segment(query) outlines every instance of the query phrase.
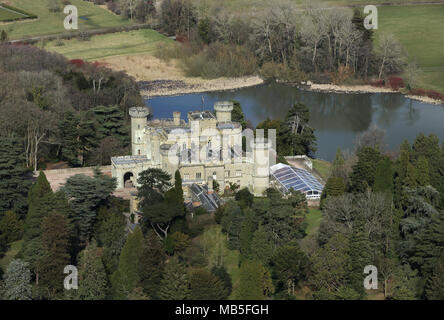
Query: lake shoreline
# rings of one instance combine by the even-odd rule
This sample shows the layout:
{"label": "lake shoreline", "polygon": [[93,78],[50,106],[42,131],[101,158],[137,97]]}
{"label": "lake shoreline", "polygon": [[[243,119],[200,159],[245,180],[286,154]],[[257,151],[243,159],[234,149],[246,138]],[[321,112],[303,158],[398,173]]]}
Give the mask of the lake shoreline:
{"label": "lake shoreline", "polygon": [[252,87],[264,84],[264,80],[257,76],[251,76],[253,77],[229,78],[221,78],[209,80],[205,80],[198,78],[190,78],[182,80],[165,80],[143,81],[138,82],[141,94],[144,99],[156,97],[175,96],[179,95],[224,91],[234,90],[248,87]]}
{"label": "lake shoreline", "polygon": [[[141,95],[145,99],[156,97],[176,96],[181,95],[222,91],[235,90],[248,87],[252,87],[265,84],[264,80],[258,76],[248,76],[250,77],[230,78],[221,78],[206,80],[199,78],[172,79],[145,81],[138,81]],[[405,94],[399,91],[384,87],[377,87],[369,85],[346,85],[318,84],[310,82],[294,83],[289,83],[277,81],[275,82],[296,87],[302,90],[315,92],[326,93],[366,94],[367,93],[401,93],[406,98],[425,103],[436,105],[444,105],[443,101],[433,99],[426,96],[418,96],[409,94]]]}
{"label": "lake shoreline", "polygon": [[376,93],[398,93],[402,94],[406,98],[418,101],[425,103],[437,105],[444,105],[443,101],[430,98],[426,96],[420,96],[405,94],[399,91],[394,90],[390,88],[382,87],[377,87],[369,85],[343,85],[321,84],[315,84],[310,82],[299,85],[294,84],[302,90],[324,93],[342,93],[353,94]]}

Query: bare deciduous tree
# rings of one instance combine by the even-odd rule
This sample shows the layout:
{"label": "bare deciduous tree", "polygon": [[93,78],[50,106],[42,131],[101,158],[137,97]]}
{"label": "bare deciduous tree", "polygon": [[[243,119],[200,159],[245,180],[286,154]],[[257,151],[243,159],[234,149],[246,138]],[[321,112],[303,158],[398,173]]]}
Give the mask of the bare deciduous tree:
{"label": "bare deciduous tree", "polygon": [[387,72],[392,72],[399,71],[402,65],[403,61],[403,50],[402,46],[398,40],[390,33],[385,33],[380,39],[377,46],[381,61],[379,69],[379,80]]}

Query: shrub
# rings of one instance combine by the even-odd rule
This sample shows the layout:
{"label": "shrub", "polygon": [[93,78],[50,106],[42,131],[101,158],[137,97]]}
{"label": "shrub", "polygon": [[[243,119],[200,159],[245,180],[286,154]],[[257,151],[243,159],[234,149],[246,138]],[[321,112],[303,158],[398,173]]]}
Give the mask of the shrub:
{"label": "shrub", "polygon": [[428,97],[432,99],[438,100],[442,100],[444,103],[444,94],[440,93],[436,91],[431,90],[427,90],[419,88],[415,88],[410,90],[409,94],[417,96],[424,96]]}
{"label": "shrub", "polygon": [[81,67],[86,63],[81,59],[72,59],[74,60],[70,60],[69,62],[77,67]]}
{"label": "shrub", "polygon": [[400,77],[389,77],[388,81],[389,83],[390,88],[394,90],[398,90],[405,87],[405,85],[403,79]]}
{"label": "shrub", "polygon": [[196,77],[201,77],[209,79],[221,77],[240,77],[254,74],[256,71],[256,58],[253,52],[245,46],[230,45],[217,42],[212,44],[206,49],[195,55],[188,58],[183,61],[183,66],[187,76]]}
{"label": "shrub", "polygon": [[332,72],[331,79],[333,84],[336,85],[340,85],[344,84],[347,80],[353,76],[353,71],[348,67],[341,65],[340,65],[337,71],[333,73]]}
{"label": "shrub", "polygon": [[300,82],[306,79],[306,77],[304,73],[297,69],[293,68],[286,64],[273,62],[265,62],[262,66],[260,70],[260,74],[263,79],[268,80],[279,80],[287,82]]}

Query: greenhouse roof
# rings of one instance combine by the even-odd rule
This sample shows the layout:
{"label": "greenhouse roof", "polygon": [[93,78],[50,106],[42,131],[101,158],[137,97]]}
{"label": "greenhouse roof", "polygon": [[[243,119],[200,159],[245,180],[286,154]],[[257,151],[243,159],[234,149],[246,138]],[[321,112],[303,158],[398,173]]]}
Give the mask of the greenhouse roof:
{"label": "greenhouse roof", "polygon": [[317,191],[321,193],[323,189],[323,186],[309,171],[302,169],[279,163],[271,167],[270,170],[272,176],[283,188],[286,193],[292,189],[296,191],[300,191],[306,193],[310,191]]}

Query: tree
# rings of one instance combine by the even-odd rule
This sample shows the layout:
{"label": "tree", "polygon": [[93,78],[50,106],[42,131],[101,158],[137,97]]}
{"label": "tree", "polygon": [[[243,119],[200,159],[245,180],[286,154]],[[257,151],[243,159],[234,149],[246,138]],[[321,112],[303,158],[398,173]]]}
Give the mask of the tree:
{"label": "tree", "polygon": [[102,260],[103,249],[97,246],[96,241],[91,244],[80,253],[79,264],[79,288],[77,293],[77,297],[82,300],[100,300],[105,299],[107,286],[108,282],[106,272]]}
{"label": "tree", "polygon": [[238,299],[245,300],[263,300],[268,295],[274,292],[274,288],[271,282],[271,278],[269,272],[264,268],[262,264],[256,261],[249,260],[245,260],[241,265],[240,270],[240,282],[238,294]]}
{"label": "tree", "polygon": [[371,148],[382,152],[386,151],[387,147],[386,138],[386,134],[385,130],[381,129],[378,127],[373,125],[361,134],[356,137],[355,143],[355,149],[357,153],[362,149],[367,148]]}
{"label": "tree", "polygon": [[4,284],[5,288],[4,297],[9,300],[31,300],[32,295],[30,282],[31,280],[31,274],[28,263],[22,261],[18,259],[13,259],[9,265],[4,276]]}
{"label": "tree", "polygon": [[171,236],[172,245],[174,252],[182,252],[186,250],[191,244],[190,237],[187,235],[183,233],[179,232],[174,232]]}
{"label": "tree", "polygon": [[229,201],[224,207],[224,213],[221,220],[222,231],[226,232],[228,240],[228,245],[230,249],[240,249],[240,234],[243,220],[244,216],[237,202]]}
{"label": "tree", "polygon": [[128,297],[138,285],[140,279],[139,276],[139,264],[140,258],[143,252],[144,244],[144,240],[142,232],[140,228],[137,226],[133,233],[130,233],[127,238],[126,242],[121,252],[118,267],[116,271],[112,276],[111,280],[114,294],[113,295],[115,299],[127,299]]}
{"label": "tree", "polygon": [[236,193],[235,198],[235,200],[239,202],[239,204],[242,208],[245,207],[251,207],[252,203],[253,205],[254,195],[247,189],[249,188],[244,188],[242,189]]}
{"label": "tree", "polygon": [[379,162],[381,156],[379,151],[375,149],[369,147],[360,148],[357,154],[358,158],[357,163],[353,167],[353,171],[350,177],[352,190],[355,192],[363,192],[372,187],[374,183],[376,171],[376,167]]}
{"label": "tree", "polygon": [[69,264],[70,260],[69,249],[69,236],[70,228],[68,218],[63,214],[55,212],[50,212],[43,220],[41,241],[43,249],[43,254],[36,262],[40,271],[39,288],[39,294],[45,297],[52,298],[63,292],[63,280],[65,276],[63,273],[64,267]]}
{"label": "tree", "polygon": [[72,166],[77,166],[81,164],[79,157],[80,150],[79,135],[78,131],[80,123],[79,117],[69,110],[64,113],[62,119],[59,124],[59,129],[61,137],[61,159],[68,162]]}
{"label": "tree", "polygon": [[224,284],[224,286],[226,290],[226,295],[228,296],[231,294],[232,290],[232,282],[230,274],[228,273],[226,269],[223,265],[219,266],[214,265],[212,269],[211,270],[212,274],[213,274],[221,280]]}
{"label": "tree", "polygon": [[139,185],[137,189],[138,193],[138,198],[140,201],[139,207],[142,211],[146,208],[163,200],[163,195],[171,186],[170,179],[171,181],[171,176],[167,173],[160,169],[155,168],[151,168],[141,172],[137,181]]}
{"label": "tree", "polygon": [[228,297],[228,293],[223,281],[209,271],[205,269],[197,269],[191,274],[190,279],[190,299],[195,300],[223,300]]}
{"label": "tree", "polygon": [[427,281],[425,292],[426,298],[429,300],[444,300],[444,288],[442,284],[444,283],[444,254],[442,254],[435,266],[432,274]]}
{"label": "tree", "polygon": [[416,290],[418,279],[417,275],[417,271],[411,269],[409,265],[402,265],[397,268],[395,275],[394,285],[392,298],[396,300],[415,300],[416,296]]}
{"label": "tree", "polygon": [[315,153],[316,149],[316,139],[313,128],[309,126],[310,113],[308,107],[301,103],[296,103],[288,110],[282,130],[280,131],[283,141],[283,145],[287,146],[287,150],[281,155],[311,155]]}
{"label": "tree", "polygon": [[337,291],[342,287],[348,285],[348,279],[350,260],[348,253],[349,245],[348,239],[343,235],[337,232],[325,245],[317,250],[316,251],[311,259],[313,266],[313,273],[311,278],[311,282],[317,290],[325,290],[328,292],[333,292]]}
{"label": "tree", "polygon": [[62,189],[70,200],[70,204],[75,214],[74,220],[80,231],[81,240],[88,243],[90,239],[96,219],[97,211],[100,206],[106,203],[110,195],[116,189],[116,179],[101,174],[97,169],[93,178],[82,174],[75,175],[69,178]]}
{"label": "tree", "polygon": [[36,181],[31,187],[28,194],[28,205],[31,206],[34,202],[48,194],[52,194],[52,189],[43,171],[40,171],[38,177]]}
{"label": "tree", "polygon": [[[44,194],[45,187],[46,184],[42,184],[43,188],[39,189],[37,184],[35,186],[35,194],[43,194],[41,198],[36,197],[35,200],[30,201],[29,210],[25,220],[22,251],[21,252],[25,261],[30,263],[30,267],[36,277],[36,284],[39,284],[40,265],[39,260],[42,259],[45,254],[45,249],[42,241],[43,227],[43,222],[49,213],[59,213],[66,217],[71,217],[71,210],[67,200],[62,192],[58,192],[54,194],[51,190],[46,194]],[[75,244],[71,243],[72,247]]]}
{"label": "tree", "polygon": [[144,23],[148,21],[149,23],[149,18],[152,18],[156,16],[156,12],[155,1],[153,0],[139,0],[136,5],[135,14],[137,21]]}
{"label": "tree", "polygon": [[96,130],[97,138],[101,140],[107,137],[115,137],[119,141],[122,146],[127,146],[130,142],[128,136],[128,130],[125,126],[125,122],[123,113],[119,106],[116,105],[112,106],[99,106],[94,108],[93,111],[95,115],[96,125],[97,126]]}
{"label": "tree", "polygon": [[386,192],[392,194],[394,186],[393,177],[394,173],[391,160],[387,157],[383,158],[385,159],[380,160],[376,168],[375,175],[375,180],[373,188],[373,192]]}
{"label": "tree", "polygon": [[166,266],[164,272],[159,292],[159,298],[163,300],[186,300],[190,298],[190,291],[189,287],[190,283],[186,270],[186,268],[184,264],[178,261],[177,257],[173,257]]}
{"label": "tree", "polygon": [[197,14],[196,10],[191,1],[177,0],[167,0],[162,2],[161,7],[161,15],[162,27],[167,33],[172,34],[181,35],[185,35],[190,38],[191,29],[197,24]]}
{"label": "tree", "polygon": [[252,259],[260,261],[265,267],[270,261],[273,254],[273,246],[269,234],[261,224],[254,233],[253,238],[251,244],[251,249],[252,253],[251,255]]}
{"label": "tree", "polygon": [[21,142],[14,139],[0,137],[0,213],[11,210],[23,218],[25,215],[27,207],[26,199],[30,183],[25,177],[27,170],[25,166],[25,160],[21,148]]}
{"label": "tree", "polygon": [[345,182],[348,177],[347,174],[345,167],[345,161],[342,152],[340,148],[338,148],[336,154],[335,159],[333,163],[332,171],[331,175],[335,177],[342,178],[344,182]]}
{"label": "tree", "polygon": [[417,184],[420,186],[425,186],[430,185],[429,168],[429,163],[426,157],[424,156],[420,156],[416,162],[416,163],[415,167],[416,171]]}
{"label": "tree", "polygon": [[334,197],[342,195],[345,191],[346,187],[343,178],[334,176],[333,175],[329,178],[328,178],[327,182],[323,190],[321,197],[321,209],[324,202],[327,197]]}
{"label": "tree", "polygon": [[232,99],[233,105],[233,109],[231,118],[233,122],[237,122],[241,124],[242,128],[242,130],[245,130],[247,127],[247,122],[241,106],[240,102],[233,100]]}
{"label": "tree", "polygon": [[397,73],[402,70],[403,55],[402,57],[403,50],[402,46],[397,39],[395,39],[394,35],[390,33],[386,33],[381,36],[377,45],[377,50],[379,53],[380,60],[379,75],[380,80],[384,74],[393,74]]}
{"label": "tree", "polygon": [[139,272],[139,284],[145,294],[152,299],[158,299],[159,291],[162,279],[162,276],[165,265],[165,256],[162,244],[153,232],[149,232],[144,242],[144,246],[138,266],[139,266],[138,274]]}
{"label": "tree", "polygon": [[350,287],[359,294],[362,298],[366,295],[363,284],[364,276],[363,271],[366,265],[373,265],[372,253],[369,238],[364,229],[364,221],[360,219],[354,224],[349,243],[350,266],[349,279]]}
{"label": "tree", "polygon": [[5,30],[2,30],[0,36],[0,43],[6,42],[8,40],[8,36]]}
{"label": "tree", "polygon": [[278,290],[287,289],[290,296],[295,294],[295,286],[297,286],[299,282],[306,279],[310,268],[310,262],[306,255],[297,246],[291,245],[287,245],[277,249],[271,260],[271,265],[273,278],[276,280]]}
{"label": "tree", "polygon": [[[438,212],[430,212],[428,213],[424,212],[424,214],[432,214],[428,219],[422,219],[418,215],[417,218],[422,225],[422,228],[418,228],[418,230],[412,230],[415,235],[413,239],[414,243],[413,255],[410,260],[414,266],[418,266],[423,276],[427,279],[433,274],[435,267],[439,264],[444,246],[444,211]],[[413,223],[407,218],[403,220],[403,227],[406,224]]]}
{"label": "tree", "polygon": [[245,212],[245,217],[243,220],[241,229],[239,237],[240,243],[240,251],[242,255],[243,258],[247,258],[247,259],[251,258],[252,252],[252,246],[253,234],[255,230],[255,227],[253,219],[253,213],[251,209],[246,209]]}
{"label": "tree", "polygon": [[119,3],[121,12],[123,12],[125,15],[126,16],[132,20],[133,20],[133,18],[134,12],[136,8],[137,0],[121,0],[117,3]]}
{"label": "tree", "polygon": [[126,233],[125,229],[126,227],[126,220],[124,215],[119,213],[111,213],[107,211],[106,217],[100,225],[98,229],[97,238],[99,245],[103,247],[103,254],[102,258],[106,269],[108,274],[114,273],[118,266],[119,258],[121,250],[125,243],[125,239]]}
{"label": "tree", "polygon": [[21,239],[23,232],[23,222],[18,219],[17,215],[10,211],[7,211],[4,215],[0,220],[0,237],[4,238],[7,244]]}

